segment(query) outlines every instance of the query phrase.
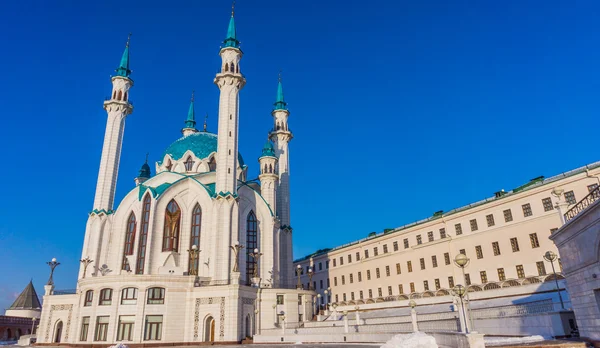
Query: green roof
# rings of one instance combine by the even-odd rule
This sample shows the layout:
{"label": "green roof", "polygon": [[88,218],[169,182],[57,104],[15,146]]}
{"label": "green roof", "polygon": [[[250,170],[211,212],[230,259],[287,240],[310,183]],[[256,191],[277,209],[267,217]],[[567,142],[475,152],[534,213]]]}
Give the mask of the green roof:
{"label": "green roof", "polygon": [[32,280],[30,282],[17,298],[14,302],[8,309],[14,310],[27,309],[41,309],[41,305],[38,296],[32,283]]}
{"label": "green roof", "polygon": [[274,103],[275,109],[276,110],[287,110],[287,104],[284,99],[283,89],[282,85],[281,76],[279,79],[277,93],[276,102]]}
{"label": "green roof", "polygon": [[186,128],[191,128],[195,129],[196,122],[195,120],[194,101],[194,95],[192,92],[192,97],[191,99],[187,118],[185,122]]}
{"label": "green roof", "polygon": [[228,27],[226,39],[223,41],[224,47],[228,47],[239,48],[239,43],[240,43],[237,39],[235,22],[234,18],[234,14],[232,13]]}
{"label": "green roof", "polygon": [[116,70],[118,76],[127,77],[131,76],[130,75],[131,71],[129,68],[129,37],[124,51],[118,68]]}
{"label": "green roof", "polygon": [[262,150],[261,158],[264,157],[275,157],[275,153],[273,145],[270,140],[267,140]]}
{"label": "green roof", "polygon": [[[159,164],[162,164],[162,160],[167,153],[175,160],[181,159],[187,150],[192,151],[196,157],[203,159],[207,158],[212,153],[217,151],[218,138],[216,134],[208,132],[197,132],[183,137],[177,140],[167,148]],[[240,153],[238,151],[238,161],[240,166],[243,167],[244,163],[243,159]]]}

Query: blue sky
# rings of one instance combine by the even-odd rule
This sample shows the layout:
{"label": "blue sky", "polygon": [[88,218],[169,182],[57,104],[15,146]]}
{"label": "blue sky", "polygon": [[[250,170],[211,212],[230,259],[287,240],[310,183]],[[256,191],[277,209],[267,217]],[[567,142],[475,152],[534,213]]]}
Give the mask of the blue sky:
{"label": "blue sky", "polygon": [[[511,189],[538,175],[551,176],[598,160],[596,127],[600,100],[599,2],[593,1],[355,1],[308,1],[238,0],[236,22],[244,54],[241,66],[248,82],[241,94],[240,151],[250,166],[249,177],[257,177],[257,158],[272,123],[270,113],[275,97],[278,70],[282,69],[286,96],[291,114],[289,123],[295,137],[291,143],[291,191],[295,257],[299,257],[323,247],[331,247],[365,237],[370,232],[395,227],[490,196],[499,189]],[[111,87],[109,78],[118,64],[128,32],[132,32],[131,63],[135,84],[130,95],[136,110],[127,120],[117,193],[117,202],[134,186],[133,180],[148,151],[152,162],[158,160],[166,147],[180,136],[192,89],[196,91],[196,114],[209,113],[209,130],[216,131],[218,88],[211,83],[219,65],[218,48],[225,35],[230,13],[230,1],[11,1],[0,4],[0,64],[2,68],[0,148],[4,149],[0,206],[0,308],[6,308],[32,277],[40,295],[49,272],[45,262],[56,256],[62,263],[55,275],[56,288],[74,288],[87,214],[92,206],[106,117],[102,104]]]}

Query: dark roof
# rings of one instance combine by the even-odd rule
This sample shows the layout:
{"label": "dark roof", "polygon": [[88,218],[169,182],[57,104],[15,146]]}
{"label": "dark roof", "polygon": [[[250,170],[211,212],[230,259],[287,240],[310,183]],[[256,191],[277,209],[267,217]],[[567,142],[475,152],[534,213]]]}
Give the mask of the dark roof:
{"label": "dark roof", "polygon": [[37,309],[42,308],[37,294],[33,285],[31,281],[30,282],[10,307],[9,309]]}

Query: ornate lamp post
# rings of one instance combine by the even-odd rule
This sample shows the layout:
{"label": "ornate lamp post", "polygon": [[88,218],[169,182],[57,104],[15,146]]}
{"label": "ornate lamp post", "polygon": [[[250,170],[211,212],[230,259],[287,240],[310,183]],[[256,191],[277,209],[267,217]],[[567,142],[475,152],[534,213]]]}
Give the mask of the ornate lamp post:
{"label": "ornate lamp post", "polygon": [[[467,283],[465,273],[465,269],[468,265],[470,261],[470,260],[465,254],[459,253],[454,259],[454,260],[455,265],[461,268],[463,276],[463,280],[466,285]],[[465,298],[467,302],[467,309],[470,309],[470,303],[469,298],[468,291],[469,290],[465,289]],[[469,315],[469,322],[464,324],[472,329],[473,325],[472,319]]]}
{"label": "ornate lamp post", "polygon": [[198,275],[198,271],[197,262],[199,254],[201,250],[198,249],[197,245],[193,244],[191,248],[187,250],[190,255],[191,263],[188,274],[191,275],[196,276]]}
{"label": "ornate lamp post", "polygon": [[273,308],[274,318],[273,318],[275,326],[277,323],[277,315],[276,310],[277,304],[273,304],[272,307]]}
{"label": "ornate lamp post", "polygon": [[543,258],[547,261],[551,263],[553,273],[556,285],[556,286],[560,301],[562,310],[564,310],[565,309],[564,304],[559,286],[558,281],[553,262],[557,259],[557,255],[553,252],[552,251],[548,251],[544,254]]}
{"label": "ornate lamp post", "polygon": [[244,247],[245,246],[241,245],[239,241],[236,241],[234,245],[230,247],[234,253],[235,257],[234,263],[233,272],[239,272],[239,256],[238,258],[239,253]]}
{"label": "ornate lamp post", "polygon": [[313,290],[312,283],[313,272],[312,268],[309,267],[308,271],[309,285],[308,290]]}
{"label": "ornate lamp post", "polygon": [[410,300],[409,303],[408,303],[411,308],[411,317],[413,329],[414,333],[418,331],[418,325],[417,320],[416,309],[415,309],[417,305],[415,301],[414,300]]}
{"label": "ornate lamp post", "polygon": [[259,276],[258,269],[259,260],[263,253],[260,253],[258,248],[255,248],[254,251],[249,253],[249,254],[255,261],[255,265],[253,273],[253,277],[256,278],[260,277]]}
{"label": "ornate lamp post", "polygon": [[301,289],[303,288],[301,282],[300,276],[302,272],[302,267],[301,265],[297,265],[296,271],[297,277],[297,289]]}
{"label": "ornate lamp post", "polygon": [[60,263],[56,261],[58,260],[55,258],[51,258],[53,259],[49,262],[46,262],[50,267],[51,270],[49,279],[46,285],[53,285],[53,274],[56,267],[61,264]]}
{"label": "ornate lamp post", "polygon": [[328,296],[329,292],[326,288],[326,290],[324,290],[325,302],[325,310],[329,309],[328,308],[329,300]]}
{"label": "ornate lamp post", "polygon": [[32,322],[31,335],[35,334],[34,333],[35,327],[35,323],[37,319],[38,318],[33,317],[35,318],[32,318]]}
{"label": "ornate lamp post", "polygon": [[318,312],[320,313],[321,308],[322,310],[321,299],[321,294],[317,294],[317,307],[319,310]]}
{"label": "ornate lamp post", "polygon": [[452,289],[455,295],[456,294],[460,299],[460,301],[463,314],[463,319],[465,324],[465,328],[464,329],[465,333],[469,333],[468,327],[467,326],[467,322],[466,313],[463,301],[463,298],[466,292],[466,288],[462,285],[458,284]]}
{"label": "ornate lamp post", "polygon": [[82,278],[85,278],[87,271],[87,269],[88,265],[92,263],[94,261],[87,257],[85,259],[81,259],[80,261],[83,265],[83,274]]}
{"label": "ornate lamp post", "polygon": [[354,307],[356,311],[356,325],[360,325],[360,316],[359,312],[360,308],[359,306],[356,306]]}

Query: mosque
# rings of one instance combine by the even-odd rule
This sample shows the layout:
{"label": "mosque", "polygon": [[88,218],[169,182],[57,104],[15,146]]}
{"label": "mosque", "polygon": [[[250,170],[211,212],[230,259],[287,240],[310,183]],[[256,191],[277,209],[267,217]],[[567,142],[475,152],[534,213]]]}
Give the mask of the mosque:
{"label": "mosque", "polygon": [[126,118],[135,111],[129,97],[133,83],[130,70],[129,39],[112,82],[111,98],[103,103],[108,116],[93,207],[87,222],[76,293],[55,294],[53,284],[46,285],[41,318],[37,338],[38,344],[94,345],[121,342],[152,344],[193,344],[201,342],[238,342],[260,329],[301,322],[312,315],[316,292],[295,288],[292,258],[292,229],[290,221],[289,159],[288,148],[293,135],[288,126],[289,114],[280,79],[272,112],[273,126],[259,159],[260,171],[258,179],[248,180],[248,167],[238,150],[240,106],[239,93],[247,81],[241,71],[241,52],[232,11],[226,37],[219,52],[222,59],[221,68],[213,82],[220,90],[217,134],[197,129],[193,96],[180,138],[174,141],[155,164],[155,176],[146,160],[135,180],[136,185],[115,208],[114,199]]}

